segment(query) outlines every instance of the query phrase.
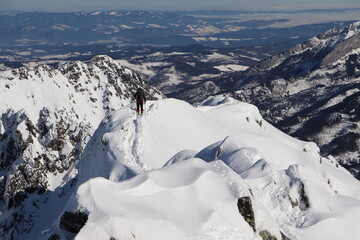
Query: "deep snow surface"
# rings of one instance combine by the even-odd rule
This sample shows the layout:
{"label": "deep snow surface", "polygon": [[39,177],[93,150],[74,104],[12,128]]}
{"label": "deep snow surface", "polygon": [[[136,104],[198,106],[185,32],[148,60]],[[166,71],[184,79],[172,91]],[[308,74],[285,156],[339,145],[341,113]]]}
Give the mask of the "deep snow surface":
{"label": "deep snow surface", "polygon": [[[108,239],[112,237],[116,239],[261,239],[258,233],[265,229],[281,240],[281,232],[291,239],[356,239],[360,234],[360,229],[353,226],[360,220],[360,183],[355,179],[333,159],[323,158],[319,155],[319,148],[313,143],[303,142],[290,137],[276,129],[262,119],[256,107],[229,99],[210,99],[196,108],[182,101],[171,99],[166,99],[148,103],[146,115],[137,117],[130,105],[123,107],[102,121],[90,142],[78,167],[80,176],[78,191],[70,200],[65,211],[81,210],[89,214],[89,219],[75,239]],[[237,200],[246,196],[251,197],[255,214],[256,232],[248,225],[238,211]]]}

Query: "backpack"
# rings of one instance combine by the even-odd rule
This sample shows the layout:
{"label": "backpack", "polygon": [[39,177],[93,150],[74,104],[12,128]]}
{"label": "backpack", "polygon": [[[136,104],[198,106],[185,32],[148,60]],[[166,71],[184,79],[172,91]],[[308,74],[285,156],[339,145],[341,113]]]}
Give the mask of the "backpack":
{"label": "backpack", "polygon": [[144,93],[143,89],[139,88],[135,94],[134,96],[137,101],[146,101],[145,93]]}

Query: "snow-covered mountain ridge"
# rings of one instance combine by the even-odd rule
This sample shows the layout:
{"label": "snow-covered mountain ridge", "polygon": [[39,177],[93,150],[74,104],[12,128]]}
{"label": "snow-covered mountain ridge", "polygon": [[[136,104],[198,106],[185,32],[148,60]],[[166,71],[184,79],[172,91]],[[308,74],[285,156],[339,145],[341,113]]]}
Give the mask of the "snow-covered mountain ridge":
{"label": "snow-covered mountain ridge", "polygon": [[217,97],[210,98],[197,107],[178,100],[170,99],[148,102],[146,114],[138,117],[131,108],[129,97],[137,86],[142,86],[155,98],[161,98],[160,94],[145,84],[137,75],[106,56],[99,56],[91,61],[68,63],[56,69],[46,66],[30,69],[24,68],[3,73],[1,82],[5,98],[1,97],[2,115],[0,136],[3,198],[0,219],[1,239],[19,239],[65,240],[74,239],[230,239],[352,239],[360,233],[352,224],[359,220],[360,197],[359,182],[354,178],[331,157],[320,157],[319,149],[315,144],[294,139],[276,129],[264,120],[255,106],[229,98]]}
{"label": "snow-covered mountain ridge", "polygon": [[40,239],[313,239],[351,239],[360,232],[352,223],[359,220],[360,197],[359,182],[333,159],[321,157],[317,146],[313,143],[299,141],[279,131],[264,120],[254,106],[231,99],[212,98],[197,108],[179,100],[167,99],[149,103],[147,116],[137,117],[127,105],[105,118],[89,142],[77,167],[79,171],[78,187],[59,216]]}
{"label": "snow-covered mountain ridge", "polygon": [[192,102],[200,102],[209,95],[224,94],[232,96],[237,99],[255,104],[265,118],[287,133],[305,140],[315,141],[320,147],[324,155],[333,155],[356,176],[360,179],[359,171],[360,129],[359,125],[360,113],[360,101],[359,97],[360,87],[360,21],[344,28],[331,30],[310,39],[302,44],[297,45],[279,54],[261,61],[243,72],[231,73],[226,76],[209,81],[210,88],[204,88],[203,84],[199,85],[188,91],[181,93],[183,99]]}
{"label": "snow-covered mountain ridge", "polygon": [[[286,77],[286,73],[290,74],[294,74],[293,71],[286,72],[295,68],[298,70],[297,75],[305,74],[320,67],[331,65],[341,58],[343,58],[354,50],[360,48],[360,44],[358,34],[360,32],[359,28],[360,22],[355,22],[347,27],[340,29],[332,29],[310,39],[303,44],[299,44],[289,49],[284,52],[262,61],[253,68],[252,71],[248,71],[246,75],[257,75],[261,72],[266,72],[277,68],[275,73],[279,75],[283,78]],[[301,68],[302,72],[299,71]]]}
{"label": "snow-covered mountain ridge", "polygon": [[[122,66],[117,62],[106,56],[98,56],[87,62],[67,62],[56,69],[47,65],[43,65],[32,68],[20,68],[0,73],[0,110],[1,114],[0,129],[0,199],[2,207],[1,211],[9,214],[2,217],[1,225],[3,229],[14,227],[19,228],[19,222],[26,221],[31,222],[35,221],[18,218],[13,221],[11,216],[22,216],[22,212],[17,209],[22,208],[23,202],[31,193],[43,193],[47,191],[53,191],[60,186],[64,186],[77,175],[77,171],[74,167],[81,157],[84,148],[102,119],[116,109],[129,104],[132,96],[138,86],[142,86],[147,92],[150,98],[158,99],[162,95],[150,86],[131,70]],[[19,232],[31,230],[32,222],[26,227],[20,228]]]}
{"label": "snow-covered mountain ridge", "polygon": [[324,155],[331,154],[337,157],[342,164],[352,171],[355,176],[359,177],[360,130],[359,126],[360,114],[359,110],[360,98],[360,51],[360,21],[342,29],[334,29],[311,39],[300,47],[307,46],[299,52],[298,47],[289,50],[283,55],[276,56],[263,62],[246,72],[244,80],[238,81],[236,94],[239,98],[257,104],[265,118],[270,120],[290,134],[300,138],[315,141],[321,148]]}

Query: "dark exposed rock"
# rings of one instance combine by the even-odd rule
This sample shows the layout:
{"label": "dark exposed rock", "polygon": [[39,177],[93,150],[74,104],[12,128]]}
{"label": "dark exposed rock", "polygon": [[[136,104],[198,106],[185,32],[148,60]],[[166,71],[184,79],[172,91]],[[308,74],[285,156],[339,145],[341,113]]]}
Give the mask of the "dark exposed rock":
{"label": "dark exposed rock", "polygon": [[325,57],[324,58],[321,64],[321,66],[327,66],[334,63],[335,62],[343,57],[354,49],[356,49],[360,47],[360,35],[357,35],[347,41],[342,42],[339,44]]}
{"label": "dark exposed rock", "polygon": [[59,228],[72,233],[79,233],[79,232],[81,229],[86,223],[88,219],[88,214],[78,211],[74,213],[65,211],[60,220],[60,223]]}
{"label": "dark exposed rock", "polygon": [[[30,214],[27,214],[23,212],[23,207],[20,207],[17,212],[14,212],[7,217],[4,221],[0,222],[0,238],[2,239],[11,240],[20,239],[20,235],[25,234],[23,233],[28,233],[32,230],[34,223],[34,215]],[[16,226],[21,226],[21,228],[20,228]]]}
{"label": "dark exposed rock", "polygon": [[[16,205],[16,207],[21,205],[23,201],[27,198],[27,194],[24,192],[17,192],[13,199],[14,205],[15,207]],[[11,202],[8,204],[11,205]]]}
{"label": "dark exposed rock", "polygon": [[6,188],[6,179],[3,175],[1,178],[0,176],[0,201],[4,201],[4,196]]}
{"label": "dark exposed rock", "polygon": [[[3,114],[2,121],[5,129],[0,141],[0,147],[1,151],[0,166],[3,171],[8,169],[15,161],[19,160],[17,165],[11,168],[16,171],[11,171],[2,178],[4,189],[0,189],[2,190],[5,202],[8,207],[20,205],[22,197],[21,192],[25,192],[28,189],[47,189],[47,173],[61,173],[69,169],[75,162],[79,158],[81,150],[86,142],[90,127],[86,125],[78,126],[78,131],[70,130],[69,125],[77,123],[71,122],[71,118],[65,119],[63,115],[57,115],[45,108],[40,112],[38,124],[34,125],[24,112],[20,112],[9,111]],[[33,144],[36,142],[43,147],[34,151]],[[26,130],[19,131],[21,125],[26,125]],[[66,149],[63,148],[66,143]]]}
{"label": "dark exposed rock", "polygon": [[292,165],[286,170],[286,174],[290,177],[291,181],[290,182],[290,188],[291,188],[295,190],[293,191],[290,189],[289,192],[298,193],[296,194],[288,195],[289,200],[291,203],[292,207],[299,207],[301,211],[306,211],[310,206],[310,201],[305,191],[305,186],[298,174],[298,167],[294,165]]}
{"label": "dark exposed rock", "polygon": [[282,239],[283,240],[292,240],[286,236],[283,232],[280,232]]}
{"label": "dark exposed rock", "polygon": [[277,238],[275,236],[271,235],[271,233],[266,230],[262,230],[264,231],[260,231],[259,234],[263,240],[277,240]]}
{"label": "dark exposed rock", "polygon": [[251,198],[249,197],[241,197],[243,198],[239,198],[237,203],[238,209],[240,213],[248,224],[251,226],[254,231],[255,232],[256,232],[255,217],[254,212],[252,206]]}
{"label": "dark exposed rock", "polygon": [[[259,232],[260,237],[264,240],[277,240],[276,236],[271,235],[271,233],[270,232],[266,230],[263,230]],[[284,233],[280,231],[281,236],[281,240],[289,240],[291,239],[287,237]]]}
{"label": "dark exposed rock", "polygon": [[359,145],[356,143],[358,142],[360,138],[360,134],[358,133],[350,132],[346,134],[338,137],[339,138],[336,138],[331,142],[328,144],[332,147],[328,150],[330,154],[334,155],[338,155],[342,153],[351,152],[359,152]]}
{"label": "dark exposed rock", "polygon": [[20,124],[27,118],[23,112],[19,112],[15,113],[14,111],[9,109],[8,111],[2,114],[1,120],[3,124],[4,128],[4,133],[1,137],[0,140],[1,155],[0,156],[0,170],[4,171],[19,157],[20,157],[25,149],[26,149],[27,145],[24,140],[21,133],[17,129]]}
{"label": "dark exposed rock", "polygon": [[50,240],[61,240],[61,237],[57,234],[53,234],[47,239]]}
{"label": "dark exposed rock", "polygon": [[305,192],[305,188],[303,183],[301,183],[300,192],[299,191],[300,197],[300,204],[299,206],[302,211],[304,211],[310,207],[310,203],[308,198]]}

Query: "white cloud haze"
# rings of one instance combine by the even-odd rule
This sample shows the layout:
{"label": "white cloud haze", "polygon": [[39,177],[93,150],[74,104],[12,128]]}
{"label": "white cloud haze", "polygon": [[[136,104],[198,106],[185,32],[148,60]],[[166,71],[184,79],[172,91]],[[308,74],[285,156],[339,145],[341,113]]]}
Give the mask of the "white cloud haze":
{"label": "white cloud haze", "polygon": [[205,1],[201,0],[185,0],[181,1],[157,0],[105,0],[100,1],[96,0],[63,0],[59,1],[53,0],[0,0],[0,10],[34,10],[57,11],[68,11],[91,10],[119,10],[123,9],[164,10],[185,10],[208,9],[239,10],[251,7],[259,8],[266,7],[281,7],[285,8],[298,7],[341,7],[347,7],[350,5],[358,4],[360,6],[359,0],[294,0],[229,0],[224,0],[220,1],[216,0],[209,0]]}

